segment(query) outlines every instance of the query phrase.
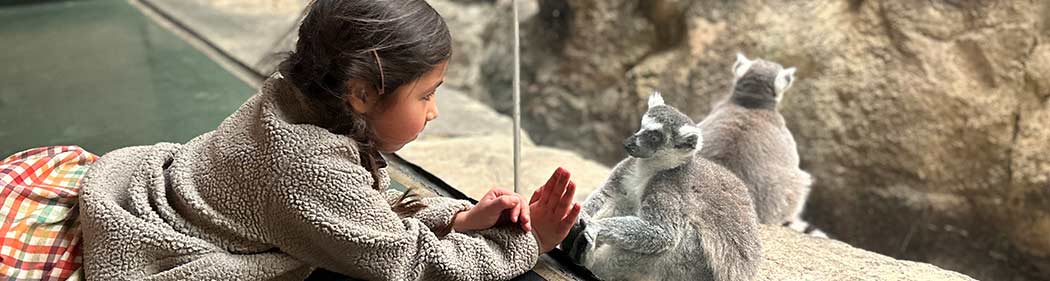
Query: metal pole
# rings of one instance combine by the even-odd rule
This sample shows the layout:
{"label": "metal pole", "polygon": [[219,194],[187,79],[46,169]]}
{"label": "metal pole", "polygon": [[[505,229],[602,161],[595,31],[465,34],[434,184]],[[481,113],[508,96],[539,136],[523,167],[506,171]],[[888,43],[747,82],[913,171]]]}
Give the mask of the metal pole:
{"label": "metal pole", "polygon": [[513,20],[513,38],[514,55],[513,62],[514,66],[513,83],[513,140],[514,144],[513,151],[514,193],[520,193],[520,142],[520,53],[519,30],[518,0],[512,0]]}

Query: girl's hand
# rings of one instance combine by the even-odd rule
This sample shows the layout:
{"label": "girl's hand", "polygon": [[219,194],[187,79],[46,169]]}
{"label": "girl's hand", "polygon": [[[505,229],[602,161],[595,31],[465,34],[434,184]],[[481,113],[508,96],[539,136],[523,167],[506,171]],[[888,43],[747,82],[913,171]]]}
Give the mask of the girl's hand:
{"label": "girl's hand", "polygon": [[527,231],[531,230],[529,207],[522,196],[513,192],[503,189],[497,188],[493,188],[483,196],[473,208],[456,214],[453,219],[453,227],[455,231],[460,232],[485,229],[491,228],[499,222],[502,216],[503,217],[513,223],[518,223]]}
{"label": "girl's hand", "polygon": [[581,210],[582,206],[573,202],[576,185],[569,179],[570,175],[568,171],[559,167],[544,186],[534,192],[530,200],[530,205],[532,220],[536,222],[533,226],[533,232],[540,244],[541,252],[546,253],[559,244],[566,236],[576,221]]}

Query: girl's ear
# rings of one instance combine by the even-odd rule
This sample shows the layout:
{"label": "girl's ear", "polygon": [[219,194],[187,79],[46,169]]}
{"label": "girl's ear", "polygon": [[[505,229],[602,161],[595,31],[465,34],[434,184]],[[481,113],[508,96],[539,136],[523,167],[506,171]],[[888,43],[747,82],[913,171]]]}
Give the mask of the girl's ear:
{"label": "girl's ear", "polygon": [[373,110],[376,105],[379,98],[375,90],[372,90],[368,83],[362,80],[354,79],[347,83],[347,93],[345,96],[346,101],[354,111],[363,114],[367,113]]}

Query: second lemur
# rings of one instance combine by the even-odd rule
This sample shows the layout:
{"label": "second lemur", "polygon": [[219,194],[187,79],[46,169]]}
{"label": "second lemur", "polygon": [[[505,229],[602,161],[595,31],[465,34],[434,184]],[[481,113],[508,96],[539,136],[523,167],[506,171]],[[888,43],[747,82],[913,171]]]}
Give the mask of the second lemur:
{"label": "second lemur", "polygon": [[794,81],[795,68],[785,68],[777,63],[760,59],[750,60],[741,54],[737,54],[737,60],[732,69],[735,78],[731,94],[714,108],[699,125],[703,132],[705,144],[700,154],[734,172],[748,186],[760,223],[787,225],[799,231],[820,237],[827,237],[814,228],[800,218],[813,181],[812,177],[799,167],[800,161],[795,141],[778,109],[778,105]]}

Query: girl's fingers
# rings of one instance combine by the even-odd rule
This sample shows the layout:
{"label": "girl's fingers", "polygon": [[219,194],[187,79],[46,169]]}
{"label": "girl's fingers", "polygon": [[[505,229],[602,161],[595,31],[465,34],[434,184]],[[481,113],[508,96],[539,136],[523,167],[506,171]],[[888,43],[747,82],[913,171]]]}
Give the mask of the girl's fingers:
{"label": "girl's fingers", "polygon": [[565,192],[560,198],[558,206],[556,210],[556,215],[560,216],[564,215],[572,206],[574,202],[574,197],[576,188],[575,183],[570,180],[567,185]]}
{"label": "girl's fingers", "polygon": [[545,204],[549,206],[556,206],[558,199],[559,201],[564,192],[570,175],[565,169],[559,167],[556,173],[557,179],[555,184],[546,196],[546,200]]}
{"label": "girl's fingers", "polygon": [[517,204],[513,208],[510,216],[510,220],[513,224],[519,222],[519,216],[521,215],[522,211],[522,206],[525,205],[521,203],[521,198],[515,194],[512,195],[506,195],[506,197],[508,197],[515,201]]}
{"label": "girl's fingers", "polygon": [[493,207],[499,208],[498,209],[498,211],[501,211],[509,209],[516,207],[517,202],[513,197],[507,196],[503,196],[494,200]]}
{"label": "girl's fingers", "polygon": [[491,193],[496,197],[498,197],[506,195],[511,195],[515,194],[514,192],[503,188],[495,187],[490,190],[490,194]]}
{"label": "girl's fingers", "polygon": [[522,223],[523,229],[527,232],[531,231],[531,213],[530,208],[528,204],[521,204],[524,205],[522,209],[523,210],[521,220],[520,220]]}
{"label": "girl's fingers", "polygon": [[540,189],[544,191],[541,194],[541,200],[542,198],[541,204],[549,204],[549,196],[559,181],[567,171],[560,167],[554,171],[554,172],[545,184]]}
{"label": "girl's fingers", "polygon": [[573,204],[573,206],[567,215],[563,219],[559,225],[559,233],[567,233],[576,222],[580,213],[582,209],[582,205],[578,204]]}
{"label": "girl's fingers", "polygon": [[[551,189],[551,185],[554,185],[551,183],[549,183],[542,186],[534,192],[530,200],[529,204],[534,204],[532,203],[540,202],[541,204],[546,201],[545,199]],[[552,175],[552,180],[554,179]]]}
{"label": "girl's fingers", "polygon": [[544,188],[542,185],[541,187],[533,192],[530,198],[529,204],[531,205],[532,204],[536,202],[540,199],[541,193],[544,189]]}
{"label": "girl's fingers", "polygon": [[564,170],[560,167],[554,171],[554,172],[548,180],[541,188],[542,189],[553,185],[556,183],[560,173]]}
{"label": "girl's fingers", "polygon": [[[537,189],[533,192],[529,202],[530,205],[537,202],[542,202],[544,201],[540,201],[543,197],[546,191],[549,190],[549,186],[553,184],[554,179],[554,175],[552,173],[552,175],[544,185],[542,185]],[[556,171],[555,174],[557,173]]]}

